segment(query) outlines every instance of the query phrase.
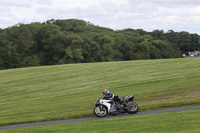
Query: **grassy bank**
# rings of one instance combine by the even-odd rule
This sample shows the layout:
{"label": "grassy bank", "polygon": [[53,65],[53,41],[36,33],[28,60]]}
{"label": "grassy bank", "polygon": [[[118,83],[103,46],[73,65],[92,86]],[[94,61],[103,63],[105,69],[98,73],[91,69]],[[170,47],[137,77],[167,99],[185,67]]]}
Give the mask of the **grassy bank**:
{"label": "grassy bank", "polygon": [[139,116],[135,116],[120,118],[109,119],[92,121],[73,123],[62,124],[37,127],[33,127],[14,129],[0,131],[0,133],[22,133],[20,132],[27,133],[37,133],[35,132],[42,133],[53,133],[57,132],[62,133],[72,133],[76,132],[87,133],[98,133],[103,132],[110,133],[108,132],[125,133],[130,133],[134,132],[143,133],[190,133],[196,133],[200,132],[200,128],[199,126],[200,122],[199,120],[200,114],[200,110],[195,110],[191,111],[186,111],[174,112],[168,113],[154,114]]}
{"label": "grassy bank", "polygon": [[95,100],[101,95],[102,89],[109,87],[112,92],[121,96],[122,97],[131,94],[135,94],[135,101],[139,104],[141,111],[167,108],[178,107],[193,105],[200,105],[200,58],[185,58],[183,59],[148,60],[138,61],[108,62],[104,63],[69,64],[65,65],[38,67],[34,67],[17,69],[5,70],[0,71],[0,126],[14,124],[38,122],[43,121],[58,120],[93,116],[93,109]]}

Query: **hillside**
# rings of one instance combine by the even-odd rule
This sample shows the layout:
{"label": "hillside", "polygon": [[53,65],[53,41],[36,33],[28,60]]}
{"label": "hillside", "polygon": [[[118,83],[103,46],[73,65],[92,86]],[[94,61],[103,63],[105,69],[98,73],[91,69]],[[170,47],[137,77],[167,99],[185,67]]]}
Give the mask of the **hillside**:
{"label": "hillside", "polygon": [[131,94],[135,94],[135,101],[139,104],[141,111],[185,106],[196,105],[200,105],[200,81],[200,67],[199,58],[182,58],[180,59],[145,60],[131,61],[108,62],[104,63],[88,63],[76,64],[60,65],[37,67],[32,67],[16,69],[4,70],[0,70],[0,115],[0,126],[5,125],[43,121],[67,119],[93,116],[92,113],[95,101],[101,94],[102,89],[107,88],[112,92],[122,97]]}

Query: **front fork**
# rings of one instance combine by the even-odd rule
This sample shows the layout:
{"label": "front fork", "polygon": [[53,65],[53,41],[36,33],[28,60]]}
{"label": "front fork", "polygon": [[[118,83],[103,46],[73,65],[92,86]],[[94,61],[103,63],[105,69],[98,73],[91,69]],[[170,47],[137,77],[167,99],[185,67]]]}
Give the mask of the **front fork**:
{"label": "front fork", "polygon": [[100,111],[103,111],[103,105],[100,105]]}

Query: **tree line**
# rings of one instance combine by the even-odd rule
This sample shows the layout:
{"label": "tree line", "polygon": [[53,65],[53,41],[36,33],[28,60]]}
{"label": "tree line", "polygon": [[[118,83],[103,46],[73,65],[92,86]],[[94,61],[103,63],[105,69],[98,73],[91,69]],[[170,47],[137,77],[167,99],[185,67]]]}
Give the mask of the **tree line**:
{"label": "tree line", "polygon": [[133,29],[113,30],[108,28],[97,26],[89,22],[75,19],[61,20],[56,20],[52,19],[45,22],[44,23],[36,22],[29,24],[20,23],[11,27],[4,29],[0,29],[0,69],[6,69],[23,67],[34,66],[55,65],[59,64],[76,63],[98,62],[115,61],[135,60],[146,59],[180,58],[182,57],[181,51],[189,51],[200,50],[200,36],[197,34],[191,34],[185,31],[179,32],[174,32],[172,29],[165,33],[163,30],[155,30],[151,32],[148,32],[141,29]]}

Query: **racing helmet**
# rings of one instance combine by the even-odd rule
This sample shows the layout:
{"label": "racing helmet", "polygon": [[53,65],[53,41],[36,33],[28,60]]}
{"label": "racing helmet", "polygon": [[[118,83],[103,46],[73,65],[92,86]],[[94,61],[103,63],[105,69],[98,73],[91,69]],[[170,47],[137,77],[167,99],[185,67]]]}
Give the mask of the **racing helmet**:
{"label": "racing helmet", "polygon": [[102,92],[104,97],[105,96],[109,93],[109,90],[108,89],[104,89]]}

